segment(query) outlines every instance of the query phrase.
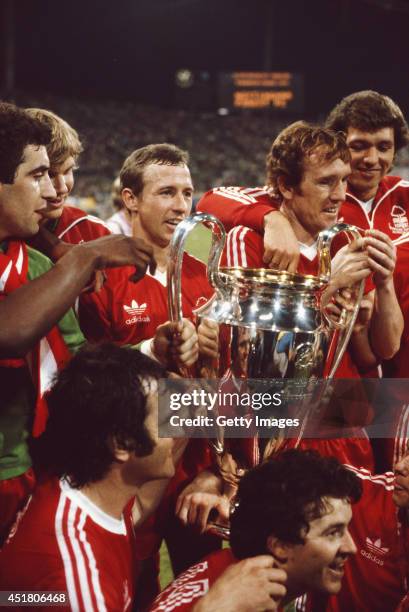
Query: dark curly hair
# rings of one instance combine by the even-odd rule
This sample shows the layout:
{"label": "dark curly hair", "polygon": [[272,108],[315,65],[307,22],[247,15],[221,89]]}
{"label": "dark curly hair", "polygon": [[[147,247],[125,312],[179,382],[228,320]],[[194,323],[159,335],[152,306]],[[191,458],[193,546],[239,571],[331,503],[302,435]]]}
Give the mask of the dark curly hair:
{"label": "dark curly hair", "polygon": [[267,184],[273,187],[276,194],[280,200],[280,192],[277,179],[282,178],[287,186],[297,188],[303,179],[305,160],[315,152],[319,153],[323,160],[330,162],[339,157],[346,163],[350,163],[350,155],[344,135],[318,126],[312,125],[304,121],[298,121],[283,129],[273,142],[266,160]]}
{"label": "dark curly hair", "polygon": [[72,486],[80,487],[103,478],[114,460],[112,445],[114,439],[118,448],[134,452],[139,456],[146,456],[152,452],[154,444],[144,425],[146,414],[147,386],[160,378],[166,378],[167,374],[164,368],[135,349],[105,343],[97,346],[86,345],[73,357],[65,369],[60,372],[47,398],[49,417],[45,431],[41,437],[33,442],[32,449],[35,465],[48,474],[67,478]]}
{"label": "dark curly hair", "polygon": [[0,183],[13,184],[18,166],[23,162],[23,154],[24,150],[27,145],[42,145],[47,146],[51,140],[51,128],[39,120],[31,116],[24,110],[19,108],[13,104],[0,102]]}
{"label": "dark curly hair", "polygon": [[407,145],[409,141],[409,128],[401,110],[398,106],[390,97],[371,90],[366,90],[354,93],[342,99],[340,103],[331,111],[326,121],[326,126],[330,129],[346,133],[349,127],[353,127],[357,129],[371,133],[383,128],[388,127],[393,128],[394,134],[395,148],[397,151]]}
{"label": "dark curly hair", "polygon": [[309,522],[324,515],[328,510],[327,498],[344,499],[354,503],[360,499],[362,492],[361,484],[356,475],[345,467],[335,458],[322,457],[315,451],[302,451],[293,449],[280,454],[275,458],[248,472],[240,481],[237,499],[238,506],[231,518],[231,547],[235,556],[240,559],[265,553],[268,536],[273,535],[288,544],[303,544],[303,532],[308,533]]}

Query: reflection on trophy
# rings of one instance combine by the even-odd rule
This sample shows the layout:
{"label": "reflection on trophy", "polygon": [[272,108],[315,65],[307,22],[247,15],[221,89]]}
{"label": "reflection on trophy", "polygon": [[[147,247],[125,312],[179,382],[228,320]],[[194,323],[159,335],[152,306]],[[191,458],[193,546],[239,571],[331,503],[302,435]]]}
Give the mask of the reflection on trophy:
{"label": "reflection on trophy", "polygon": [[[219,360],[206,364],[207,377],[229,380],[238,387],[251,389],[254,380],[278,384],[281,391],[297,403],[297,408],[302,411],[307,389],[311,382],[324,378],[329,380],[334,376],[348,343],[359,308],[364,288],[364,281],[353,288],[355,306],[352,311],[344,311],[338,324],[334,324],[326,317],[322,307],[322,295],[329,282],[331,271],[330,247],[333,238],[341,232],[347,232],[355,238],[360,236],[357,228],[340,223],[320,233],[318,245],[319,260],[317,276],[266,269],[256,269],[236,267],[218,267],[225,242],[224,226],[210,214],[196,214],[186,219],[178,225],[171,242],[170,265],[168,272],[168,291],[170,318],[176,321],[181,320],[181,266],[186,238],[197,223],[205,223],[212,228],[212,242],[208,264],[208,278],[215,291],[214,296],[196,311],[197,316],[216,322],[219,327]],[[268,439],[262,439],[258,432],[245,440],[226,440],[221,430],[212,441],[220,471],[232,495],[242,472],[257,463],[267,459],[280,447],[280,437],[273,431]],[[309,417],[308,410],[303,414],[304,424]]]}

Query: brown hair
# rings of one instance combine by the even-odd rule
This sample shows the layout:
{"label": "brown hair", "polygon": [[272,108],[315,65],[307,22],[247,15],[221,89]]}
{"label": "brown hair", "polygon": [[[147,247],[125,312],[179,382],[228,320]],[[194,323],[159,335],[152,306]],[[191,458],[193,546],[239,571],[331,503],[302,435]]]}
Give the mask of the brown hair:
{"label": "brown hair", "polygon": [[174,166],[188,165],[189,159],[188,153],[172,144],[164,143],[159,144],[152,144],[136,150],[128,156],[124,163],[120,172],[121,189],[126,188],[132,189],[135,196],[139,195],[142,191],[144,186],[143,177],[144,169],[150,164],[154,164]]}
{"label": "brown hair", "polygon": [[44,109],[28,108],[27,111],[31,116],[41,121],[51,129],[52,133],[52,138],[47,148],[47,152],[50,160],[50,164],[55,165],[62,164],[70,155],[76,160],[83,149],[77,131],[70,126],[67,122],[52,112]]}
{"label": "brown hair", "polygon": [[407,145],[409,141],[409,129],[406,121],[399,107],[390,97],[371,90],[366,90],[354,93],[342,99],[340,103],[331,111],[326,121],[326,125],[328,128],[346,133],[349,127],[353,127],[363,131],[373,132],[386,127],[392,127],[394,131],[395,150],[398,150]]}
{"label": "brown hair", "polygon": [[272,186],[279,198],[278,178],[282,178],[288,187],[298,187],[303,177],[305,158],[311,156],[314,152],[318,152],[323,160],[330,161],[340,157],[347,164],[350,160],[350,154],[343,134],[317,126],[311,125],[303,121],[299,121],[290,125],[281,132],[273,142],[266,161],[267,171],[267,184]]}

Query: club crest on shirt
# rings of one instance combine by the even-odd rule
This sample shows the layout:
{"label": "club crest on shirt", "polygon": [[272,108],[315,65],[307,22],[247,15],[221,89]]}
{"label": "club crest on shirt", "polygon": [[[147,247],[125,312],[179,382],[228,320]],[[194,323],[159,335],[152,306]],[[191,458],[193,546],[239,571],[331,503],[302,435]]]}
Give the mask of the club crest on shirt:
{"label": "club crest on shirt", "polygon": [[142,316],[145,312],[147,308],[147,304],[145,303],[139,305],[136,300],[132,300],[130,305],[123,304],[123,308],[125,312],[129,317],[125,321],[126,325],[131,325],[138,322],[150,322],[150,317],[146,315]]}
{"label": "club crest on shirt", "polygon": [[199,308],[208,302],[209,298],[207,298],[204,296],[199,296],[201,297],[197,298],[195,306],[195,309],[197,309]]}
{"label": "club crest on shirt", "polygon": [[395,204],[391,211],[391,221],[389,224],[389,228],[393,233],[398,234],[403,234],[409,231],[409,222],[406,211],[401,205]]}

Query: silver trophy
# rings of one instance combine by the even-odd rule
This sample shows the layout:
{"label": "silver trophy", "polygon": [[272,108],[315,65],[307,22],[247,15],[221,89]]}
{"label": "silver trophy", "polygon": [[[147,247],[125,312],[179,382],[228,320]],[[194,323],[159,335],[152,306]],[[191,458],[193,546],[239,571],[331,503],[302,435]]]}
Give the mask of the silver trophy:
{"label": "silver trophy", "polygon": [[[339,320],[336,324],[326,316],[322,306],[322,295],[329,283],[331,272],[330,246],[333,238],[343,231],[355,238],[360,237],[358,228],[341,223],[321,232],[318,241],[318,268],[316,276],[268,269],[256,269],[237,267],[218,267],[226,238],[224,226],[211,214],[193,214],[178,225],[171,241],[168,274],[168,303],[170,320],[180,321],[182,317],[181,282],[181,271],[186,239],[190,233],[200,222],[212,229],[212,242],[207,267],[208,280],[214,289],[214,296],[196,311],[196,315],[216,322],[219,327],[219,360],[202,363],[201,373],[204,378],[223,378],[229,368],[236,380],[281,380],[283,384],[301,381],[307,384],[318,379],[332,379],[346,350],[359,309],[365,285],[363,281],[351,288],[354,310],[343,310]],[[219,428],[212,443],[223,478],[233,494],[243,470],[252,466],[250,459],[244,466],[242,456],[238,460]],[[274,436],[262,443],[260,452],[253,454],[258,462],[265,460],[280,446],[280,440]],[[308,414],[304,414],[303,423],[307,422]],[[300,399],[307,389],[304,384]]]}

